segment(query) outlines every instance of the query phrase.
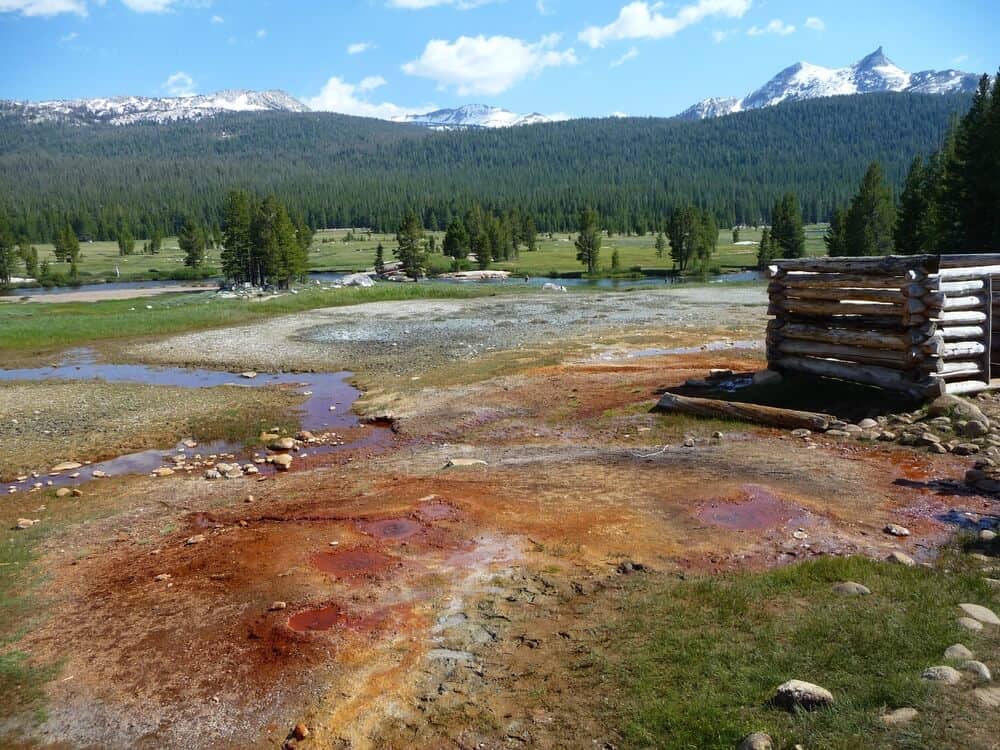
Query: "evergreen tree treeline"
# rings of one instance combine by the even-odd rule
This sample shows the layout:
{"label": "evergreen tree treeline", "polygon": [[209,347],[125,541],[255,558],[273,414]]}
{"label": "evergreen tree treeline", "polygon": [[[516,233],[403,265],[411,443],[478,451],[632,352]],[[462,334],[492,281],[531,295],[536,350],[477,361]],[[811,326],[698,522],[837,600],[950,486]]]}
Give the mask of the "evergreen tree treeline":
{"label": "evergreen tree treeline", "polygon": [[[248,283],[258,286],[269,284],[286,288],[292,280],[304,278],[308,271],[308,250],[312,240],[312,233],[302,221],[293,222],[285,206],[272,195],[259,200],[245,191],[233,191],[227,196],[223,213],[223,230],[222,271],[226,278],[238,283]],[[187,237],[181,236],[189,246],[185,249],[187,265],[198,265],[192,260],[204,251],[204,230],[195,224],[185,224]]]}

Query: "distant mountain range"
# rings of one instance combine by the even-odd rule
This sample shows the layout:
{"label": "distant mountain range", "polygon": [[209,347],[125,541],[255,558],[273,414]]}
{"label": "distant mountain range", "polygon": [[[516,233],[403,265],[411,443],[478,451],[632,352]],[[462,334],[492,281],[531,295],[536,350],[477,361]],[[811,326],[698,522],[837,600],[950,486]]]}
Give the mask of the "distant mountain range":
{"label": "distant mountain range", "polygon": [[703,100],[678,115],[681,119],[696,120],[722,116],[742,111],[772,106],[789,101],[797,101],[824,97],[882,92],[906,92],[926,94],[961,93],[975,91],[979,76],[955,70],[908,73],[891,61],[880,48],[849,67],[836,69],[822,67],[802,61],[783,70],[760,88],[743,98],[711,98]]}
{"label": "distant mountain range", "polygon": [[[880,48],[850,67],[833,69],[800,62],[782,71],[760,88],[743,98],[712,98],[703,100],[678,115],[678,119],[699,120],[795,101],[824,97],[882,92],[907,92],[925,94],[949,94],[975,91],[978,80],[976,75],[955,70],[908,73],[889,60]],[[29,122],[62,122],[81,125],[94,124],[127,125],[146,122],[161,123],[201,119],[231,112],[277,111],[298,113],[311,111],[305,104],[281,90],[257,91],[239,89],[221,91],[214,94],[159,98],[133,96],[32,102],[0,101],[0,116],[18,116]],[[439,130],[493,129],[554,122],[565,118],[537,113],[523,114],[484,104],[470,104],[459,107],[397,117],[394,121]]]}
{"label": "distant mountain range", "polygon": [[63,122],[82,125],[100,123],[115,125],[128,125],[143,122],[163,123],[184,120],[196,120],[228,112],[253,112],[268,111],[309,112],[308,107],[281,90],[256,91],[246,90],[226,90],[212,94],[162,98],[131,96],[104,98],[31,102],[0,101],[0,113],[20,115],[31,122]]}

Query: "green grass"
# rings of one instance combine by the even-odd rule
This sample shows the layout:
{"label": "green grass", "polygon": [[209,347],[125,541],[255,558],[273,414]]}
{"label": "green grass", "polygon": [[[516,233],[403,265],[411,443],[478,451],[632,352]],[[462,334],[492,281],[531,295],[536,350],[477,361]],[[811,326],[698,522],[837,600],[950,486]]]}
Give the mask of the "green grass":
{"label": "green grass", "polygon": [[324,307],[332,307],[379,301],[433,298],[465,298],[519,292],[521,288],[469,287],[445,284],[389,284],[368,288],[347,288],[334,290],[306,289],[295,295],[286,295],[266,301],[224,300],[201,294],[170,294],[146,299],[106,301],[86,303],[28,304],[0,303],[0,352],[9,351],[49,350],[69,346],[77,346],[96,341],[166,334],[248,323],[277,315]]}
{"label": "green grass", "polygon": [[[751,731],[767,731],[780,749],[801,742],[805,747],[844,750],[886,748],[964,747],[962,734],[952,731],[936,700],[937,688],[919,679],[923,668],[942,663],[944,648],[960,640],[987,662],[1000,651],[997,634],[970,634],[955,623],[959,601],[997,602],[980,578],[972,575],[890,565],[861,558],[824,558],[763,573],[744,573],[685,581],[650,576],[637,581],[627,594],[619,615],[609,624],[604,669],[620,695],[611,708],[628,747],[730,750]],[[794,677],[830,688],[837,701],[833,709],[792,715],[767,705],[777,685]],[[884,709],[914,705],[927,716],[908,729],[887,730],[876,719]],[[844,597],[831,592],[832,583],[846,579],[862,582],[874,591],[869,597]]]}

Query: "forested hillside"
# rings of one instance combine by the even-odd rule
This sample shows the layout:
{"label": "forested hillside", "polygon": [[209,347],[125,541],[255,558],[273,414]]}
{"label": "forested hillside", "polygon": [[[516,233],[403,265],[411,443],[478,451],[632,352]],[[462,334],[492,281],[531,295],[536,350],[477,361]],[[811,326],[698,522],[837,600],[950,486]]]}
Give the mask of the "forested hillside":
{"label": "forested hillside", "polygon": [[176,232],[186,214],[211,227],[220,226],[224,196],[233,187],[275,194],[310,226],[369,226],[381,230],[394,228],[407,208],[418,208],[428,228],[442,229],[474,203],[499,211],[515,208],[533,215],[540,231],[572,228],[581,206],[593,205],[611,231],[649,231],[662,225],[671,208],[692,202],[710,210],[722,225],[766,220],[775,199],[791,190],[799,195],[806,221],[826,220],[834,207],[847,201],[870,161],[881,161],[890,180],[899,187],[915,153],[932,151],[939,144],[953,115],[968,110],[968,95],[873,94],[806,101],[699,122],[670,119],[616,119],[582,120],[507,129],[441,133],[404,125],[331,114],[265,113],[237,114],[194,122],[86,127],[26,123],[12,114],[0,112],[0,209],[9,213],[16,232],[36,240],[50,239],[68,218],[82,238],[110,239],[125,225],[137,237]]}

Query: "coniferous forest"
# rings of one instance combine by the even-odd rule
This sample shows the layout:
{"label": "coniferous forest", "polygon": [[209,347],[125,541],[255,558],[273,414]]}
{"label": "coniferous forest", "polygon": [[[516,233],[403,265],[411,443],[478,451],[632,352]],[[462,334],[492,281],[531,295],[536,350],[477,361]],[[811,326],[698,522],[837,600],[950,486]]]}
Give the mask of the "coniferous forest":
{"label": "coniferous forest", "polygon": [[226,197],[231,189],[278,197],[294,223],[310,227],[363,226],[392,232],[407,211],[415,208],[424,227],[441,231],[476,205],[499,215],[516,210],[533,218],[539,232],[575,229],[582,206],[591,206],[600,214],[603,227],[618,233],[661,231],[666,217],[685,205],[708,211],[719,225],[769,223],[774,203],[791,191],[797,196],[806,222],[824,221],[853,194],[869,163],[879,161],[898,196],[914,154],[937,149],[954,117],[969,110],[969,95],[872,94],[798,102],[695,123],[671,119],[595,119],[495,130],[436,132],[411,126],[332,114],[255,113],[230,115],[190,122],[87,127],[28,123],[0,111],[0,211],[8,216],[13,236],[49,242],[69,224],[80,239],[116,239],[126,232],[141,238],[176,234],[189,221],[215,234],[224,225]]}

